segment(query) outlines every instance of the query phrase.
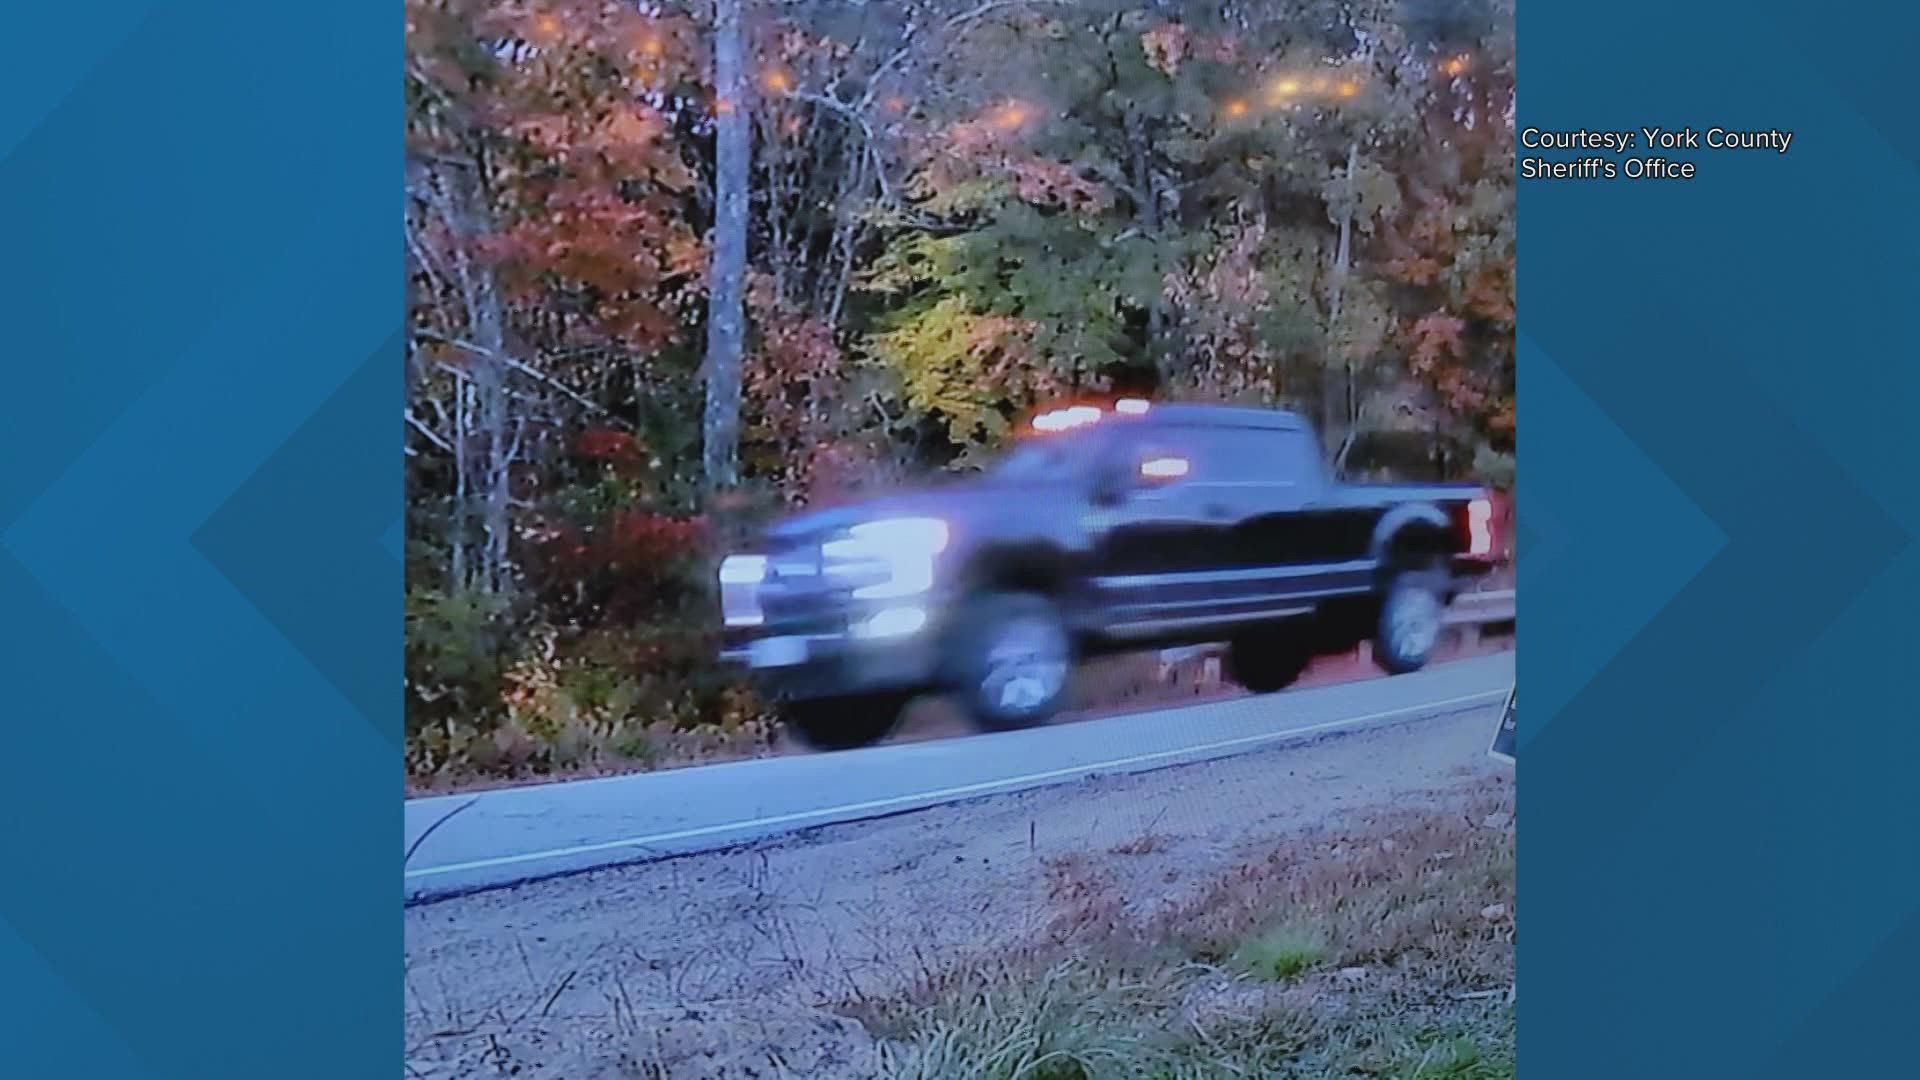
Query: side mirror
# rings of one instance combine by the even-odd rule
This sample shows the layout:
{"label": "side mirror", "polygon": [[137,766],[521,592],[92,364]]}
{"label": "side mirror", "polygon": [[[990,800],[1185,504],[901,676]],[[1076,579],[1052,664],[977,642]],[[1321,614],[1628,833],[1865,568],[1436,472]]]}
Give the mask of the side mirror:
{"label": "side mirror", "polygon": [[1133,492],[1160,488],[1185,478],[1190,473],[1191,463],[1186,457],[1176,455],[1163,454],[1124,464],[1117,463],[1101,472],[1094,485],[1092,498],[1096,505],[1111,506],[1124,502]]}
{"label": "side mirror", "polygon": [[1153,485],[1165,484],[1186,477],[1190,471],[1190,463],[1186,458],[1173,455],[1161,455],[1142,461],[1139,466],[1139,474],[1140,482]]}

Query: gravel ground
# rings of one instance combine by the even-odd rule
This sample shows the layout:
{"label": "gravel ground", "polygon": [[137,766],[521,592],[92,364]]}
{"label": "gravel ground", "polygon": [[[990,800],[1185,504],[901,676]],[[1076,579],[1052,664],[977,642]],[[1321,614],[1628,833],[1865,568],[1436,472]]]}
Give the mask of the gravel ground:
{"label": "gravel ground", "polygon": [[405,914],[408,1075],[416,1077],[860,1077],[870,1075],[871,1036],[843,1015],[846,1003],[887,996],[946,971],[1047,941],[1061,926],[1059,877],[1066,869],[1118,883],[1128,919],[1143,920],[1192,898],[1248,851],[1269,849],[1305,828],[1368,821],[1384,812],[1455,806],[1512,775],[1485,755],[1498,711],[1488,709],[1129,777],[1105,778],[818,830],[754,847],[603,871],[409,908]]}

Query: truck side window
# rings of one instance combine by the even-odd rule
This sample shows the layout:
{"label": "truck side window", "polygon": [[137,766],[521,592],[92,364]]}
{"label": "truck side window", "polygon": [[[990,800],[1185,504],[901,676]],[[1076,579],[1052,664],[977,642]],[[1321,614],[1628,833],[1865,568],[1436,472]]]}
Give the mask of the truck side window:
{"label": "truck side window", "polygon": [[1220,428],[1207,432],[1207,440],[1213,449],[1217,467],[1209,478],[1214,482],[1238,486],[1269,483],[1284,476],[1283,466],[1277,458],[1279,447],[1273,436],[1277,433],[1247,428]]}
{"label": "truck side window", "polygon": [[1302,430],[1275,432],[1277,477],[1282,481],[1302,486],[1317,494],[1326,481],[1326,463],[1318,441],[1311,433]]}
{"label": "truck side window", "polygon": [[1318,450],[1310,436],[1301,431],[1248,428],[1223,428],[1213,434],[1219,443],[1220,480],[1236,484],[1288,486],[1314,483],[1320,472]]}

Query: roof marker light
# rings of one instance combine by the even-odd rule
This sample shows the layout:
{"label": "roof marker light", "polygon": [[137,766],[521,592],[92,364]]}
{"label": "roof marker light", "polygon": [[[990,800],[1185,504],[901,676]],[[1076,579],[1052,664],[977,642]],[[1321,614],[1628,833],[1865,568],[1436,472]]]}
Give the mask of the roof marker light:
{"label": "roof marker light", "polygon": [[1095,407],[1082,405],[1069,407],[1038,415],[1032,422],[1034,430],[1044,432],[1058,432],[1096,422],[1100,419],[1101,411]]}
{"label": "roof marker light", "polygon": [[1139,415],[1147,413],[1151,405],[1147,400],[1135,398],[1124,398],[1116,401],[1115,408],[1116,413],[1128,415]]}

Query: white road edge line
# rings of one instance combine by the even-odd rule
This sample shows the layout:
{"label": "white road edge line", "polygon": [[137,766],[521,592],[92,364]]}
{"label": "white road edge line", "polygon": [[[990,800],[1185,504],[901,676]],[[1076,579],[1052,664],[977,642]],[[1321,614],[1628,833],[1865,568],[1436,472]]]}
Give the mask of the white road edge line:
{"label": "white road edge line", "polygon": [[930,806],[973,795],[981,795],[1030,787],[1052,780],[1228,748],[1282,741],[1318,732],[1350,727],[1401,716],[1462,706],[1503,702],[1507,692],[1504,688],[1301,727],[1058,769],[914,794],[644,836],[408,870],[403,873],[406,880],[553,860],[626,848],[646,848],[667,843],[775,826],[850,823],[862,816],[893,809]]}

